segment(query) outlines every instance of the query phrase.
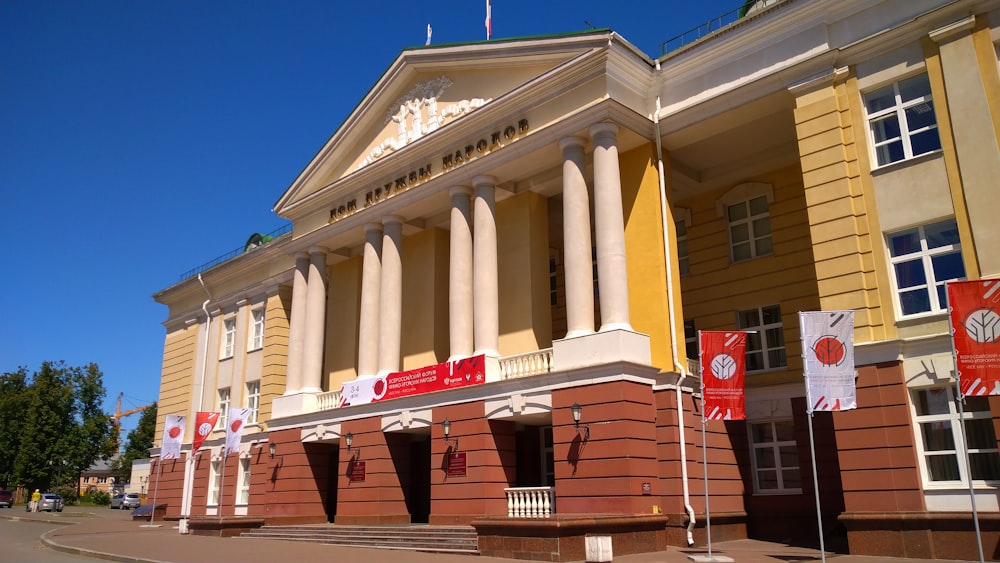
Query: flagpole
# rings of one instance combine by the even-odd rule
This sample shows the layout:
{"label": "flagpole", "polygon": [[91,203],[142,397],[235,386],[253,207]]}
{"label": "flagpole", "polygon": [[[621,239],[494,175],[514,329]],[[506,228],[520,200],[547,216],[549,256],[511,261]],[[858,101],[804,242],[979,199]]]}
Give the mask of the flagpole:
{"label": "flagpole", "polygon": [[[958,424],[961,430],[962,446],[966,461],[968,484],[974,526],[980,563],[984,563],[984,552],[979,524],[977,507],[971,471],[971,463],[966,434],[964,414],[964,395],[961,390],[961,378],[958,365],[958,355],[955,340],[955,328],[951,317],[952,309],[949,305],[949,333],[952,349],[953,366],[955,377],[956,393],[959,415]],[[948,287],[953,282],[946,282],[946,293],[951,303],[951,295]]]}
{"label": "flagpole", "polygon": [[[703,463],[703,476],[705,503],[707,542],[708,552],[708,559],[713,561],[712,552],[712,548],[711,525],[709,503],[709,485],[707,465],[707,447],[706,430],[707,424],[705,404],[705,374],[700,373],[700,383],[702,399],[702,441]],[[699,329],[698,334],[698,343],[699,355],[702,351],[701,331]]]}
{"label": "flagpole", "polygon": [[223,503],[224,495],[223,497],[225,473],[228,455],[228,448],[224,447],[219,489],[219,497],[217,501],[217,516],[221,521],[223,508],[224,504]]}
{"label": "flagpole", "polygon": [[162,453],[162,445],[161,447],[161,456],[158,460],[157,465],[157,479],[154,488],[153,503],[150,516],[150,524],[152,524],[154,520],[155,516],[156,504],[158,488],[159,483],[162,473],[162,466],[163,462]]}
{"label": "flagpole", "polygon": [[[824,536],[822,524],[822,514],[821,509],[815,448],[813,425],[812,421],[814,413],[812,409],[811,403],[807,403],[807,415],[808,429],[810,441],[810,447],[812,471],[816,508],[820,549],[821,555],[821,561],[825,563],[825,551]],[[809,401],[808,392],[807,394],[807,401]]]}

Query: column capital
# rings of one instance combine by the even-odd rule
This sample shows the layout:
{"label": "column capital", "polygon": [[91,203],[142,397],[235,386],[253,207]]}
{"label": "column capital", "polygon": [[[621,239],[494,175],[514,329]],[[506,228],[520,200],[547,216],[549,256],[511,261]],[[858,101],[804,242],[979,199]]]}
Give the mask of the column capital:
{"label": "column capital", "polygon": [[317,245],[309,247],[308,252],[311,257],[317,254],[325,255],[330,251],[325,247]]}
{"label": "column capital", "polygon": [[559,142],[560,149],[564,151],[568,148],[577,147],[583,148],[586,142],[583,138],[576,136],[571,136],[561,139]]}
{"label": "column capital", "polygon": [[619,129],[617,124],[610,122],[600,122],[590,127],[589,132],[592,138],[597,139],[598,137],[610,135],[613,138],[615,138]]}
{"label": "column capital", "polygon": [[473,183],[476,188],[483,186],[495,187],[497,182],[496,177],[489,175],[481,175],[473,178]]}
{"label": "column capital", "polygon": [[464,185],[457,185],[449,188],[449,195],[453,198],[458,195],[463,195],[471,197],[474,191],[472,187]]}
{"label": "column capital", "polygon": [[309,258],[309,254],[310,253],[305,250],[300,250],[296,252],[295,252],[294,256],[297,261],[300,260],[307,259]]}
{"label": "column capital", "polygon": [[384,215],[381,219],[383,225],[386,226],[397,224],[402,224],[404,220],[401,216],[395,215]]}
{"label": "column capital", "polygon": [[383,228],[382,222],[376,222],[372,221],[374,222],[369,222],[364,224],[364,230],[366,235],[372,232],[376,232],[381,233]]}

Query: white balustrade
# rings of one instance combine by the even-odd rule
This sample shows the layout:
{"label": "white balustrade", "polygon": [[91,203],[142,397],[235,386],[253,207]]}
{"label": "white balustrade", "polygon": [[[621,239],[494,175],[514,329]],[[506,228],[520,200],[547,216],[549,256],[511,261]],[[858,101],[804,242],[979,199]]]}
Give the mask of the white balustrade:
{"label": "white balustrade", "polygon": [[317,406],[320,411],[339,408],[340,404],[340,390],[333,391],[330,391],[317,394]]}
{"label": "white balustrade", "polygon": [[504,488],[508,504],[508,517],[515,518],[541,518],[548,517],[555,513],[555,487],[516,487],[518,488]]}
{"label": "white balustrade", "polygon": [[505,380],[549,373],[552,369],[552,359],[553,355],[552,348],[545,349],[511,356],[500,357],[500,365],[501,379]]}

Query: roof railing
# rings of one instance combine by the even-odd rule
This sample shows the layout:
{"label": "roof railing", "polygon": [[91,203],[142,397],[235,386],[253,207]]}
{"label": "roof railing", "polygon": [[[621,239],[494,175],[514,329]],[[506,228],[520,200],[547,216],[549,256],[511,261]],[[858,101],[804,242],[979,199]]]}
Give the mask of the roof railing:
{"label": "roof railing", "polygon": [[747,16],[751,10],[766,8],[786,0],[748,0],[740,2],[740,6],[708,21],[694,28],[676,36],[660,44],[660,57],[687,45],[693,43],[717,32],[737,22]]}
{"label": "roof railing", "polygon": [[290,233],[293,225],[289,223],[263,236],[264,241],[260,245],[249,248],[245,245],[237,248],[197,267],[187,271],[181,275],[179,281],[183,281],[216,266],[248,252],[269,244],[283,235]]}

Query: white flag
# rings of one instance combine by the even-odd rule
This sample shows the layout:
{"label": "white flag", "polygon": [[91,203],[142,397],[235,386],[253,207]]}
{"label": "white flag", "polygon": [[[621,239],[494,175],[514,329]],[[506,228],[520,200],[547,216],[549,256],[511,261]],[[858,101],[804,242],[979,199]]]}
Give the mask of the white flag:
{"label": "white flag", "polygon": [[184,436],[186,421],[185,415],[167,415],[165,421],[164,431],[161,450],[161,459],[176,459],[180,457],[180,449]]}
{"label": "white flag", "polygon": [[427,24],[427,30],[426,37],[425,46],[429,46],[431,44],[432,34],[432,28],[430,24]]}
{"label": "white flag", "polygon": [[854,357],[854,311],[799,312],[807,396],[807,411],[841,411],[857,408]]}
{"label": "white flag", "polygon": [[239,408],[229,407],[226,433],[226,443],[225,454],[227,455],[238,451],[242,436],[243,427],[248,417],[253,410],[249,408]]}

